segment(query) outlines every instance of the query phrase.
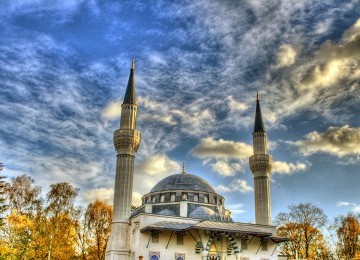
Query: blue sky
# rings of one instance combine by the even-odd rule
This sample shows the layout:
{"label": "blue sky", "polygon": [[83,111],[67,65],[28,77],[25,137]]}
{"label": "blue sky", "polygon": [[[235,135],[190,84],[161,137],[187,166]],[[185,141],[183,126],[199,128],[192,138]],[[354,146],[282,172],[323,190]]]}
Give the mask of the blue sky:
{"label": "blue sky", "polygon": [[248,158],[251,154],[256,91],[259,91],[262,109],[269,140],[270,152],[274,159],[271,189],[272,193],[273,217],[293,203],[311,202],[323,209],[330,219],[350,211],[360,212],[360,196],[358,190],[360,179],[360,121],[359,117],[360,75],[360,3],[356,1],[249,1],[81,1],[71,0],[61,1],[2,1],[0,11],[0,159],[6,166],[2,174],[11,177],[26,173],[30,175],[47,191],[49,184],[67,180],[81,189],[80,204],[96,198],[112,199],[116,158],[112,140],[113,131],[119,127],[120,106],[127,83],[131,59],[137,58],[136,81],[139,110],[138,128],[142,133],[142,142],[137,156],[134,190],[134,204],[162,178],[179,171],[182,161],[186,162],[188,172],[198,175],[209,181],[225,198],[235,220],[247,222],[254,220],[254,200],[252,176],[248,166]]}

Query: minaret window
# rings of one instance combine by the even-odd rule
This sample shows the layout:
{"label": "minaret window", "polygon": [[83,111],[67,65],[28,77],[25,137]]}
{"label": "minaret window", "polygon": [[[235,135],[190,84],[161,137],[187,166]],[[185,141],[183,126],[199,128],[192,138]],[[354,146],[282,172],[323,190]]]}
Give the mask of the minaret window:
{"label": "minaret window", "polygon": [[160,200],[160,202],[163,202],[161,203],[165,202],[165,195],[161,195]]}
{"label": "minaret window", "polygon": [[153,203],[157,202],[156,201],[155,195],[154,197],[153,195],[152,202]]}

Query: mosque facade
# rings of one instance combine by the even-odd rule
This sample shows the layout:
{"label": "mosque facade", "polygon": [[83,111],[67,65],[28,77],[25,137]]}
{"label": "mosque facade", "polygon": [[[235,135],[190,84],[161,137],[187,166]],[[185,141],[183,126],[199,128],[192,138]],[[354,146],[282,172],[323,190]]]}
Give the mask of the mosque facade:
{"label": "mosque facade", "polygon": [[231,217],[231,212],[226,208],[224,197],[217,193],[207,181],[195,175],[187,173],[184,165],[181,173],[168,176],[159,182],[146,194],[142,198],[142,205],[131,213],[131,205],[135,155],[140,145],[141,135],[136,128],[137,108],[135,90],[135,64],[133,60],[131,67],[129,79],[122,106],[120,126],[114,133],[114,144],[117,154],[112,228],[106,251],[106,260],[193,260],[197,259],[208,260],[271,260],[280,259],[277,254],[277,244],[287,240],[276,235],[276,227],[271,224],[270,176],[272,163],[272,159],[267,150],[267,134],[263,123],[259,99],[257,95],[253,141],[253,154],[249,159],[250,168],[254,177],[255,209],[255,224],[250,223],[234,222]]}

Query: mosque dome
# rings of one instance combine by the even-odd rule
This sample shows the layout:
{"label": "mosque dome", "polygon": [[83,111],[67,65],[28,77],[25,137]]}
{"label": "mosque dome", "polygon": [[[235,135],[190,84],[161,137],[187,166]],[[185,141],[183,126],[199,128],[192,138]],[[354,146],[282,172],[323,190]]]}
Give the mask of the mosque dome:
{"label": "mosque dome", "polygon": [[224,198],[214,190],[214,188],[205,180],[195,175],[186,173],[184,168],[182,173],[171,175],[158,182],[150,191],[150,192],[142,197],[142,205],[132,216],[142,213],[148,213],[166,216],[181,217],[187,217],[196,219],[232,221],[230,216],[230,212],[224,208]]}
{"label": "mosque dome", "polygon": [[216,192],[213,188],[208,182],[201,178],[197,176],[191,174],[185,173],[179,173],[181,174],[176,174],[169,176],[165,178],[159,182],[151,189],[150,193],[156,192],[171,191],[181,190],[194,191],[210,193],[216,194]]}
{"label": "mosque dome", "polygon": [[189,217],[191,218],[207,220],[220,220],[220,215],[213,210],[207,207],[203,206],[200,206],[198,207],[190,213]]}

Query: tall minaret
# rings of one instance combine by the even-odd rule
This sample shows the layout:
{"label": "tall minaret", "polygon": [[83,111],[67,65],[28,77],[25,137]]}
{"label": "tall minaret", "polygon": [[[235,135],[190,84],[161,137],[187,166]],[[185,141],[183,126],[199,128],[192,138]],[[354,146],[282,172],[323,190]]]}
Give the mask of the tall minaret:
{"label": "tall minaret", "polygon": [[106,259],[111,260],[130,260],[129,227],[129,221],[131,210],[133,183],[134,164],[135,154],[139,148],[141,137],[140,132],[136,130],[137,105],[135,98],[135,59],[132,62],[127,88],[121,109],[120,129],[115,130],[113,139],[117,155],[116,172],[114,193],[113,212],[113,219],[111,232],[106,251]]}
{"label": "tall minaret", "polygon": [[268,155],[267,146],[267,134],[264,127],[260,106],[260,102],[258,93],[257,92],[256,105],[256,109],[254,129],[253,136],[253,155],[249,158],[250,168],[254,176],[255,207],[256,224],[271,225],[271,211],[270,180],[270,176],[272,165],[272,157]]}

